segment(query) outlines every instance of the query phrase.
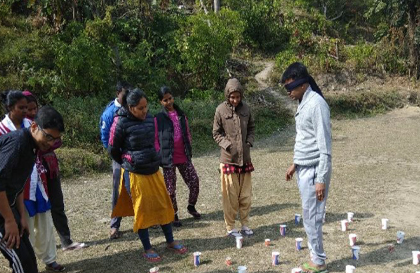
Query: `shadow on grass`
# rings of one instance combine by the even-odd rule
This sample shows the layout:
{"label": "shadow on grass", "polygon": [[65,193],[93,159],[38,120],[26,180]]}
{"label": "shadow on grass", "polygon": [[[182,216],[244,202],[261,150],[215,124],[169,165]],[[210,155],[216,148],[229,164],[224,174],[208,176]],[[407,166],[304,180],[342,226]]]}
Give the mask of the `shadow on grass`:
{"label": "shadow on grass", "polygon": [[349,258],[336,260],[328,263],[328,268],[334,268],[335,270],[344,272],[346,265],[354,265],[357,269],[364,266],[373,265],[388,264],[391,262],[399,262],[393,267],[404,267],[409,266],[412,262],[412,255],[411,251],[415,249],[420,249],[420,237],[412,237],[404,240],[403,244],[399,245],[392,241],[395,246],[395,250],[392,252],[389,251],[388,246],[389,241],[382,242],[384,246],[379,249],[372,251],[368,253],[363,253],[363,247],[361,248],[360,253],[360,259],[356,261],[356,260],[351,259],[351,253],[349,249]]}

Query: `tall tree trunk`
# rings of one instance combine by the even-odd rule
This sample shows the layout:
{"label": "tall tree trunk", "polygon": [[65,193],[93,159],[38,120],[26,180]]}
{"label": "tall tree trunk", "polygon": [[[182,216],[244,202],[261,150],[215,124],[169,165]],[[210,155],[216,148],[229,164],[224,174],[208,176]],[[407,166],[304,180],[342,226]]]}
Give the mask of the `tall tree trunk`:
{"label": "tall tree trunk", "polygon": [[220,11],[220,0],[214,0],[214,12],[217,13]]}
{"label": "tall tree trunk", "polygon": [[419,51],[419,47],[416,43],[416,28],[420,26],[420,22],[417,21],[417,17],[420,16],[420,5],[416,4],[416,0],[412,1],[408,5],[408,27],[409,59],[409,63],[410,69],[417,78],[419,78],[420,74]]}

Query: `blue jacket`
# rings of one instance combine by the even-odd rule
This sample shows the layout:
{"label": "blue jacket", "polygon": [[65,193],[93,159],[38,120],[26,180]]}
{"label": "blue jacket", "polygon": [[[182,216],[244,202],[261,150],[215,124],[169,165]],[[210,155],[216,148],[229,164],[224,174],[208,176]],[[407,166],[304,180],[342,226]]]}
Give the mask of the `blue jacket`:
{"label": "blue jacket", "polygon": [[114,117],[116,113],[121,107],[121,106],[118,102],[116,98],[114,101],[110,102],[104,111],[100,119],[99,128],[100,126],[101,140],[105,148],[108,148],[108,143],[109,139],[110,129],[112,125]]}

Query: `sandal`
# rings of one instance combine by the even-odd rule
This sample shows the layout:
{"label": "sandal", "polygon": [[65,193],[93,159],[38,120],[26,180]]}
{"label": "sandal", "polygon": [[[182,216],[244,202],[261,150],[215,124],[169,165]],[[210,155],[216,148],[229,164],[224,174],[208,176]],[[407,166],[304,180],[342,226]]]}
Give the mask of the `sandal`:
{"label": "sandal", "polygon": [[301,268],[303,272],[312,273],[328,273],[328,271],[325,265],[319,268],[311,266],[309,263],[304,263],[301,267]]}
{"label": "sandal", "polygon": [[253,230],[247,227],[248,226],[243,226],[241,232],[242,234],[246,236],[250,236],[254,235],[254,234]]}
{"label": "sandal", "polygon": [[111,240],[120,238],[121,236],[121,234],[117,228],[111,228],[110,233],[110,238]]}
{"label": "sandal", "polygon": [[161,257],[155,252],[149,253],[145,252],[144,254],[143,252],[143,257],[150,262],[157,262],[161,261]]}
{"label": "sandal", "polygon": [[48,271],[59,272],[63,272],[67,269],[65,267],[61,265],[54,261],[55,262],[46,265],[46,270]]}
{"label": "sandal", "polygon": [[184,254],[189,250],[186,247],[179,243],[176,243],[172,246],[167,246],[167,250],[168,249],[175,252],[179,254]]}
{"label": "sandal", "polygon": [[188,205],[187,209],[188,213],[192,215],[194,219],[199,219],[201,218],[201,214],[196,211],[198,210],[196,210],[194,205]]}

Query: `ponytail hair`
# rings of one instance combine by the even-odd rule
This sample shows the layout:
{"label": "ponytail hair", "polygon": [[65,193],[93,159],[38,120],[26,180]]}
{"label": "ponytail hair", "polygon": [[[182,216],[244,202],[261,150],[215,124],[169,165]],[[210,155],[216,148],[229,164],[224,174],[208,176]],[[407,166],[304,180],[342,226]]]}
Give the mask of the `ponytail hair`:
{"label": "ponytail hair", "polygon": [[1,93],[1,98],[2,104],[6,113],[9,113],[10,111],[17,102],[22,99],[26,98],[24,94],[20,91],[16,90],[8,90]]}

